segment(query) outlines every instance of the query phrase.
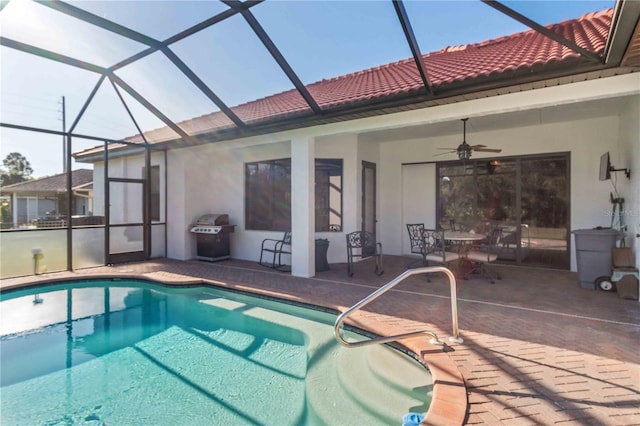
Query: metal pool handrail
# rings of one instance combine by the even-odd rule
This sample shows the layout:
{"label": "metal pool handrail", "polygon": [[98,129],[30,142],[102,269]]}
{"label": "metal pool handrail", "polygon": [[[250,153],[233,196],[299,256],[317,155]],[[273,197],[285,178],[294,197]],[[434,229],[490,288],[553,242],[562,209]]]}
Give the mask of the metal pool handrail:
{"label": "metal pool handrail", "polygon": [[456,280],[454,274],[447,268],[440,266],[424,267],[407,270],[395,278],[348,309],[336,319],[334,327],[334,334],[339,343],[347,347],[358,347],[381,343],[385,343],[422,334],[428,334],[432,336],[431,343],[442,345],[445,343],[440,340],[434,332],[425,329],[392,336],[378,337],[367,340],[355,342],[349,342],[344,339],[341,330],[343,324],[347,317],[353,313],[376,299],[409,277],[414,275],[438,272],[442,272],[449,278],[449,282],[451,294],[451,306],[453,335],[449,339],[451,342],[462,343],[463,339],[459,337],[457,310],[456,285]]}

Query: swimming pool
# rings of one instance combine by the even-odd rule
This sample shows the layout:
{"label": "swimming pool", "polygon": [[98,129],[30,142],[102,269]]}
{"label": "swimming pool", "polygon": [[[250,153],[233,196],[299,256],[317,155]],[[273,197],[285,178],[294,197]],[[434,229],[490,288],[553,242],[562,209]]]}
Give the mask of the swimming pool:
{"label": "swimming pool", "polygon": [[[169,288],[146,282],[121,280],[76,282],[4,293],[0,296],[1,391],[1,424],[177,425],[192,424],[262,424],[285,425],[312,424],[401,424],[403,415],[409,412],[424,413],[428,409],[432,380],[426,368],[410,357],[388,347],[379,345],[355,349],[340,347],[333,336],[334,314],[208,287]],[[353,333],[346,333],[352,339],[364,338]]]}

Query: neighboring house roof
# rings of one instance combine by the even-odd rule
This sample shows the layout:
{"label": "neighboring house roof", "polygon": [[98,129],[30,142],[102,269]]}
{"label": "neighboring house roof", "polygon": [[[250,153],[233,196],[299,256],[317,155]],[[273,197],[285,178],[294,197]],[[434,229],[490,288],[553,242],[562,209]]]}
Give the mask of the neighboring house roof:
{"label": "neighboring house roof", "polygon": [[[46,192],[63,193],[67,192],[67,177],[66,173],[63,173],[55,175],[27,181],[6,186],[0,188],[1,193],[42,193]],[[78,169],[72,171],[72,189],[92,189],[91,184],[89,187],[84,186],[93,182],[93,170],[89,169]]]}
{"label": "neighboring house roof", "polygon": [[[530,30],[474,44],[451,47],[423,55],[423,59],[432,89],[436,93],[459,87],[480,86],[485,82],[511,79],[521,76],[544,75],[544,71],[562,68],[569,70],[579,65],[588,65],[591,61],[565,46],[534,30]],[[396,62],[317,82],[306,86],[311,94],[323,111],[327,112],[347,106],[363,104],[426,92],[413,57]],[[293,89],[233,107],[233,112],[247,124],[278,122],[286,118],[309,115],[312,111],[297,90]],[[602,54],[605,49],[613,15],[613,8],[603,11],[586,14],[580,18],[546,26],[547,28],[584,49],[595,54]],[[228,130],[236,127],[223,112],[216,112],[177,123],[188,135],[201,135]],[[145,132],[145,136],[150,143],[169,141],[179,138],[174,131],[166,127]],[[102,151],[103,146],[75,153],[76,158]],[[127,138],[129,142],[144,142],[140,135]],[[110,145],[110,149],[119,149],[119,145]]]}

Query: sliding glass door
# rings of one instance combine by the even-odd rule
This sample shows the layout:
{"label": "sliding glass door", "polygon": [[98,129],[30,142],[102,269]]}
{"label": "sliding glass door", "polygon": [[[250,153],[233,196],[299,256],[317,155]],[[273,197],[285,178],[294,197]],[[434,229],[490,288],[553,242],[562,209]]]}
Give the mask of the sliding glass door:
{"label": "sliding glass door", "polygon": [[442,228],[487,233],[494,225],[500,228],[499,252],[501,261],[565,269],[569,268],[568,232],[569,226],[569,154],[551,154],[542,156],[473,160],[438,164],[438,222]]}
{"label": "sliding glass door", "polygon": [[570,237],[569,226],[569,164],[567,156],[559,157],[550,156],[539,158],[526,158],[521,160],[522,188],[521,194],[522,212],[522,223],[528,227],[528,256],[525,260],[530,263],[551,267],[569,268],[569,241]]}

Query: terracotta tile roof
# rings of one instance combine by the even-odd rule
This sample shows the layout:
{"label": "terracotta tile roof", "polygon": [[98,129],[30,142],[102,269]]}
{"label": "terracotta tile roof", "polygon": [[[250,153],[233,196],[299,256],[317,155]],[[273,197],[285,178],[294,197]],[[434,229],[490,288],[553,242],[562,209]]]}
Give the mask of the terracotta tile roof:
{"label": "terracotta tile roof", "polygon": [[[5,186],[0,189],[2,193],[24,193],[47,192],[65,193],[67,188],[66,173],[62,173],[56,175]],[[78,169],[72,171],[72,188],[82,186],[82,189],[91,189],[93,186],[84,186],[93,181],[93,170],[89,169]]]}
{"label": "terracotta tile roof", "polygon": [[[549,65],[562,63],[571,64],[581,60],[581,55],[534,30],[530,30],[475,44],[450,47],[423,55],[429,79],[434,90],[489,78],[500,78],[518,71],[524,73],[540,70]],[[322,109],[327,110],[346,105],[364,103],[400,95],[425,91],[413,58],[404,60],[313,83],[306,87]],[[588,51],[599,54],[604,50],[613,15],[613,8],[604,11],[589,13],[580,18],[546,26],[551,30]],[[233,111],[247,124],[263,123],[307,113],[311,110],[298,92],[293,89],[233,107]],[[189,134],[194,135],[234,128],[233,124],[221,111],[184,121],[177,124]],[[176,134],[167,127],[145,133],[149,142],[158,142],[176,139]],[[127,139],[133,142],[142,142],[141,138],[137,136]]]}

